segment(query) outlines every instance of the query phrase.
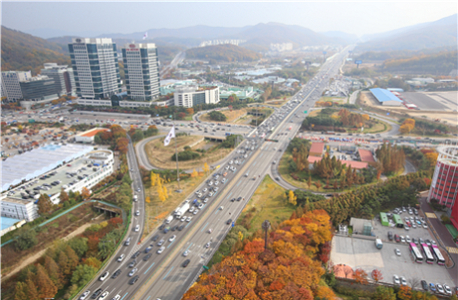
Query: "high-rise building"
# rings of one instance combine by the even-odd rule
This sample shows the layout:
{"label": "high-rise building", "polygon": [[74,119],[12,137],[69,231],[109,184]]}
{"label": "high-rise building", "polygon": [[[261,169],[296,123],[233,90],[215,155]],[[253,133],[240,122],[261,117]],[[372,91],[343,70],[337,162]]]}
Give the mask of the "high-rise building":
{"label": "high-rise building", "polygon": [[73,38],[71,44],[69,44],[69,50],[72,63],[74,78],[76,86],[76,93],[79,97],[87,99],[97,99],[110,98],[111,96],[121,92],[121,88],[118,59],[116,44],[112,42],[112,38]]}
{"label": "high-rise building", "polygon": [[179,106],[190,107],[200,104],[215,104],[220,101],[219,90],[219,86],[204,87],[200,87],[192,85],[177,86],[174,93],[174,102],[175,106]]}
{"label": "high-rise building", "polygon": [[442,146],[435,149],[439,154],[437,160],[435,169],[431,183],[429,194],[427,200],[429,202],[433,199],[437,200],[439,204],[444,205],[450,208],[454,205],[458,195],[458,146]]}
{"label": "high-rise building", "polygon": [[56,87],[60,96],[65,95],[73,95],[75,91],[75,83],[72,68],[68,68],[67,65],[57,65],[57,63],[44,63],[44,69],[41,70],[41,75],[45,75],[53,79],[54,79]]}
{"label": "high-rise building", "polygon": [[24,81],[20,81],[20,85],[23,95],[23,101],[51,101],[58,98],[58,90],[53,79],[47,76],[41,75],[37,75],[39,76],[31,77]]}
{"label": "high-rise building", "polygon": [[2,72],[1,95],[7,98],[5,102],[11,103],[12,102],[16,102],[21,99],[23,99],[23,95],[20,84],[20,81],[25,81],[32,77],[31,71],[6,71]]}
{"label": "high-rise building", "polygon": [[127,95],[131,100],[147,101],[151,101],[159,97],[160,93],[159,71],[157,49],[154,43],[132,43],[130,44],[126,44],[122,50],[123,59],[126,82],[127,90]]}

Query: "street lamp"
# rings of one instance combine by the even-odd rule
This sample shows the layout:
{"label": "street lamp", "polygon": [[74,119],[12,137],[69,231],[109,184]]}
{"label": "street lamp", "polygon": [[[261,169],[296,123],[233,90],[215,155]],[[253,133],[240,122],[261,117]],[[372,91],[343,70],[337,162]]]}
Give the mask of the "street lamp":
{"label": "street lamp", "polygon": [[267,220],[266,220],[262,223],[262,227],[265,231],[265,250],[267,250],[267,237],[268,229],[269,229],[271,225],[269,221]]}

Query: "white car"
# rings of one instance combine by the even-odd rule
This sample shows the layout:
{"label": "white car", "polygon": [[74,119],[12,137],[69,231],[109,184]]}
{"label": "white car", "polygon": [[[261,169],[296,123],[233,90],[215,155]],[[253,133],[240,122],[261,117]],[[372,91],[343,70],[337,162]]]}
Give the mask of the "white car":
{"label": "white car", "polygon": [[186,216],[183,216],[180,221],[182,222],[186,221],[187,217],[186,219]]}
{"label": "white car", "polygon": [[207,184],[210,186],[214,185],[213,184],[213,181],[211,181]]}
{"label": "white car", "polygon": [[118,262],[122,262],[125,256],[125,254],[121,254],[118,258],[117,260]]}
{"label": "white car", "polygon": [[401,252],[397,247],[395,250],[395,254],[398,256],[401,256]]}
{"label": "white car", "polygon": [[442,285],[445,292],[445,294],[450,295],[452,295],[452,290],[450,288],[447,284],[444,284]]}
{"label": "white car", "polygon": [[139,232],[140,228],[140,225],[136,225],[135,228],[135,232]]}
{"label": "white car", "polygon": [[196,215],[197,214],[199,210],[195,210],[193,213],[193,215]]}
{"label": "white car", "polygon": [[108,277],[110,273],[107,271],[103,273],[99,278],[100,281],[104,281],[107,277],[108,279]]}
{"label": "white car", "polygon": [[438,293],[445,294],[445,292],[442,286],[443,285],[441,285],[437,283],[436,284],[436,288]]}
{"label": "white car", "polygon": [[129,275],[128,273],[129,277],[132,277],[138,270],[138,268],[133,268],[129,273]]}
{"label": "white car", "polygon": [[169,242],[173,242],[176,238],[176,235],[172,235],[169,239]]}
{"label": "white car", "polygon": [[205,203],[207,203],[209,199],[210,198],[206,198],[202,201]]}
{"label": "white car", "polygon": [[429,228],[428,227],[426,223],[422,223],[422,227],[425,229]]}
{"label": "white car", "polygon": [[121,299],[121,297],[119,294],[117,295],[110,300],[117,300]]}
{"label": "white car", "polygon": [[188,216],[190,217],[187,217],[186,221],[189,222],[192,220],[192,216]]}
{"label": "white car", "polygon": [[138,209],[135,213],[135,216],[140,216],[140,212]]}
{"label": "white car", "polygon": [[106,291],[100,296],[99,296],[98,300],[103,300],[107,299],[107,298],[109,294],[109,293],[110,292]]}
{"label": "white car", "polygon": [[191,213],[194,211],[195,207],[193,205],[188,211]]}
{"label": "white car", "polygon": [[207,188],[205,188],[201,191],[204,193],[207,192]]}
{"label": "white car", "polygon": [[405,239],[407,243],[410,243],[411,241],[411,239],[409,235],[406,235]]}
{"label": "white car", "polygon": [[183,252],[183,256],[186,257],[189,255],[189,250],[185,250],[187,251]]}
{"label": "white car", "polygon": [[160,254],[165,250],[165,247],[163,246],[157,250],[157,253]]}
{"label": "white car", "polygon": [[83,300],[87,298],[87,297],[90,293],[90,290],[85,291],[80,297],[79,300]]}
{"label": "white car", "polygon": [[405,277],[401,276],[400,279],[401,285],[406,286],[407,285],[407,281],[406,281]]}
{"label": "white car", "polygon": [[219,185],[219,181],[217,179],[215,182],[215,186]]}
{"label": "white car", "polygon": [[393,275],[393,280],[394,284],[398,284],[399,285],[400,284],[400,280],[398,276],[397,275]]}

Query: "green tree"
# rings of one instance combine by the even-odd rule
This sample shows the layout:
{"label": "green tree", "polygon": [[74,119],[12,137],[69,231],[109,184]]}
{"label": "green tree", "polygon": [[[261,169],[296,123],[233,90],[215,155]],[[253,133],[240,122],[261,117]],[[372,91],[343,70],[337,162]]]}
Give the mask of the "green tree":
{"label": "green tree", "polygon": [[14,300],[29,300],[27,293],[27,285],[28,284],[17,281],[19,282],[16,282],[15,291]]}
{"label": "green tree", "polygon": [[18,230],[18,233],[16,237],[16,246],[21,250],[25,250],[30,248],[37,244],[36,231],[33,229],[29,229],[29,227],[28,226],[24,226]]}
{"label": "green tree", "polygon": [[82,264],[77,266],[75,270],[73,271],[71,280],[70,280],[72,284],[75,284],[80,287],[83,286],[93,278],[96,274],[97,270],[93,267],[85,264]]}
{"label": "green tree", "polygon": [[212,120],[217,121],[221,121],[225,122],[227,119],[227,117],[222,113],[218,111],[213,111],[209,113],[209,118]]}
{"label": "green tree", "polygon": [[53,204],[52,203],[48,195],[44,194],[41,194],[38,201],[38,213],[41,215],[46,215],[51,212]]}
{"label": "green tree", "polygon": [[372,299],[377,300],[396,300],[396,295],[393,290],[393,289],[388,287],[382,286],[378,286],[376,289],[376,291],[372,298]]}
{"label": "green tree", "polygon": [[76,237],[67,242],[67,243],[74,251],[78,256],[80,258],[86,253],[88,249],[88,244],[87,246],[88,239],[86,238],[80,237]]}

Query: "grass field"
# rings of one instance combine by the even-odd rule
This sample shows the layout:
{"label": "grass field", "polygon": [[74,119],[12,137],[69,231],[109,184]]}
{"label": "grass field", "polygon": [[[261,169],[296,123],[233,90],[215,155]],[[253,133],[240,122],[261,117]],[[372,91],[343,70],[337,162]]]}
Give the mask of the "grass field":
{"label": "grass field", "polygon": [[[224,123],[232,123],[238,118],[247,114],[247,110],[246,108],[242,108],[238,110],[231,110],[233,111],[227,110],[221,110],[220,112],[226,116],[227,118],[226,122]],[[199,117],[200,120],[203,121],[212,122],[216,122],[212,120],[211,120],[208,113]]]}
{"label": "grass field", "polygon": [[274,106],[279,107],[280,107],[290,100],[292,98],[290,97],[286,97],[286,98],[284,101],[283,98],[279,99],[272,99],[265,102],[265,104]]}
{"label": "grass field", "polygon": [[253,233],[260,229],[263,221],[268,220],[272,223],[279,223],[289,218],[296,208],[286,202],[284,195],[286,190],[277,184],[267,175],[266,175],[243,211],[237,222],[239,224],[242,219],[248,214],[253,207],[257,210],[253,215],[250,222],[251,226],[248,232]]}
{"label": "grass field", "polygon": [[[171,158],[175,150],[175,140],[173,140],[169,146],[164,146],[163,138],[159,138],[151,141],[145,145],[145,151],[148,156],[148,159],[151,164],[160,168],[167,169],[172,169],[176,168],[176,162]],[[215,146],[210,149],[198,159],[190,161],[183,161],[179,162],[179,169],[190,169],[194,168],[199,169],[203,168],[205,162],[209,165],[225,157],[231,150],[231,149],[222,148]],[[179,136],[177,139],[177,147],[179,152],[184,150],[184,147],[191,145],[204,138],[201,136]],[[203,140],[203,141],[192,147],[192,150],[202,149],[206,148],[208,141]]]}
{"label": "grass field", "polygon": [[146,208],[145,229],[142,238],[146,236],[158,226],[163,223],[163,220],[182,202],[189,196],[196,187],[203,182],[206,178],[203,173],[199,173],[198,177],[191,177],[180,181],[180,189],[183,191],[180,193],[174,192],[178,189],[178,185],[176,181],[163,184],[167,189],[169,196],[169,198],[162,203],[157,196],[157,187],[145,187],[145,195],[150,197],[150,203],[146,203]]}

